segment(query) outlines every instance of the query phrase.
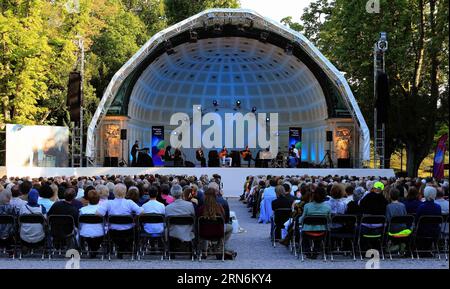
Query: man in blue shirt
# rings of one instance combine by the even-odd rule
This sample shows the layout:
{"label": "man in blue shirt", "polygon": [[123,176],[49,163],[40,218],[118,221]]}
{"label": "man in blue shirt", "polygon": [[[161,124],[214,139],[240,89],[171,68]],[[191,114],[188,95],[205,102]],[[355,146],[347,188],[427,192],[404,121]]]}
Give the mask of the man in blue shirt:
{"label": "man in blue shirt", "polygon": [[273,214],[272,205],[272,201],[276,199],[275,186],[276,188],[277,183],[276,179],[272,178],[270,181],[270,187],[264,189],[261,201],[260,208],[260,214],[258,222],[261,223],[266,223],[270,222],[272,214]]}

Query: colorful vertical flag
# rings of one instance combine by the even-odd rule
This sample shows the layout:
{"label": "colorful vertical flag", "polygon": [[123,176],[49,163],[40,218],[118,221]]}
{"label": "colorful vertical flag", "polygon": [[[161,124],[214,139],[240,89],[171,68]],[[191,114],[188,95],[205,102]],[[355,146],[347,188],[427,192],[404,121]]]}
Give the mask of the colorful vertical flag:
{"label": "colorful vertical flag", "polygon": [[437,179],[442,179],[444,176],[444,163],[446,148],[447,150],[446,143],[448,138],[448,134],[445,134],[439,138],[435,152],[434,163],[433,173],[433,177]]}

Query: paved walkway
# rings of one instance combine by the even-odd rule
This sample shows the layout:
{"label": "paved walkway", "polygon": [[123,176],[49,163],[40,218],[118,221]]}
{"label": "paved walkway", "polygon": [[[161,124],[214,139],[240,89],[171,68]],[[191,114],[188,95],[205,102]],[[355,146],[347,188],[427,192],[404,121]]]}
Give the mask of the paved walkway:
{"label": "paved walkway", "polygon": [[[258,224],[256,220],[251,218],[247,208],[236,199],[229,199],[231,210],[236,212],[240,225],[246,232],[233,235],[230,241],[230,247],[236,250],[238,255],[236,260],[223,262],[212,259],[202,262],[178,259],[169,261],[167,260],[161,261],[156,259],[136,261],[122,260],[103,261],[99,260],[88,260],[82,259],[80,263],[80,268],[103,268],[107,269],[120,268],[136,268],[143,269],[147,268],[192,269],[308,269],[318,269],[322,268],[333,269],[364,269],[366,262],[360,261],[354,261],[348,258],[333,261],[313,260],[306,260],[303,262],[294,257],[285,247],[278,245],[274,249],[271,245],[269,237],[270,225],[266,224]],[[434,268],[439,269],[449,269],[449,264],[442,254],[442,261],[426,259],[420,261],[407,259],[391,260],[381,261],[380,268],[413,269],[430,269]],[[58,260],[47,260],[31,259],[15,260],[0,258],[0,268],[32,268],[41,269],[50,268],[61,269],[65,268],[66,260],[62,259]]]}

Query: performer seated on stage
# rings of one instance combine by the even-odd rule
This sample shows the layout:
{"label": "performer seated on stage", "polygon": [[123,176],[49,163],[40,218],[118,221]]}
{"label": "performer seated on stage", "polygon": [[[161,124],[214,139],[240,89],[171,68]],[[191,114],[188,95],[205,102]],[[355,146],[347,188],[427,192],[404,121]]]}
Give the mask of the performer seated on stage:
{"label": "performer seated on stage", "polygon": [[174,160],[174,157],[171,152],[172,147],[169,145],[168,145],[165,150],[164,159],[164,161],[169,162]]}
{"label": "performer seated on stage", "polygon": [[259,156],[261,160],[261,164],[263,168],[267,168],[269,167],[269,163],[273,158],[271,151],[270,153],[270,149],[269,147],[264,150],[265,151],[260,151],[260,156]]}
{"label": "performer seated on stage", "polygon": [[244,151],[241,151],[241,155],[244,160],[247,161],[248,161],[248,167],[252,166],[251,165],[251,160],[253,160],[251,151],[250,150],[248,146],[246,146]]}
{"label": "performer seated on stage", "polygon": [[232,164],[232,159],[233,158],[229,157],[228,152],[225,146],[223,146],[223,148],[221,152],[220,151],[219,156],[222,160],[222,165],[223,163],[224,167],[227,161],[229,162],[229,165],[231,168]]}
{"label": "performer seated on stage", "polygon": [[199,148],[196,152],[196,159],[201,162],[201,167],[206,167],[206,159],[204,155],[204,153],[202,149],[203,148]]}
{"label": "performer seated on stage", "polygon": [[173,158],[174,162],[174,166],[177,167],[182,167],[184,166],[183,161],[182,153],[180,149],[178,148],[176,148],[174,152]]}
{"label": "performer seated on stage", "polygon": [[283,167],[284,165],[284,157],[282,152],[278,152],[276,158],[277,167]]}
{"label": "performer seated on stage", "polygon": [[140,141],[136,140],[134,145],[132,147],[131,151],[132,161],[131,165],[132,167],[136,167],[137,163],[137,154],[139,150],[139,142]]}
{"label": "performer seated on stage", "polygon": [[292,160],[289,166],[290,168],[294,164],[293,168],[294,167],[300,167],[300,155],[299,150],[294,146],[296,145],[291,145],[291,147],[289,151],[292,158],[294,158],[294,160]]}

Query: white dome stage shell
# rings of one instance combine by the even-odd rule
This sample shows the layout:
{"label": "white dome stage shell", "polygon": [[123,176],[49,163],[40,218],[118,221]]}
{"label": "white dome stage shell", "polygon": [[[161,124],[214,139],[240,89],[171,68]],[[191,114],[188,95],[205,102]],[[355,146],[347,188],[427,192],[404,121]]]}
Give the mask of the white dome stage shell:
{"label": "white dome stage shell", "polygon": [[[325,136],[327,130],[333,130],[336,137],[336,122],[350,120],[354,133],[352,158],[356,167],[363,161],[370,161],[370,133],[356,101],[345,78],[318,50],[309,40],[299,33],[247,9],[210,9],[191,17],[154,35],[114,76],[105,91],[88,129],[86,155],[97,162],[105,156],[105,152],[99,148],[106,142],[101,134],[101,125],[108,116],[123,116],[125,120],[120,122],[120,127],[128,129],[128,140],[140,139],[145,147],[150,145],[151,126],[164,125],[169,136],[172,128],[169,124],[170,116],[178,111],[192,115],[193,105],[201,105],[205,112],[232,112],[237,99],[242,102],[240,113],[245,114],[255,107],[258,113],[279,113],[280,146],[286,148],[289,127],[302,127],[302,160],[319,164],[329,147]],[[127,155],[129,145],[121,150]],[[213,100],[217,100],[218,106],[213,106]]]}

